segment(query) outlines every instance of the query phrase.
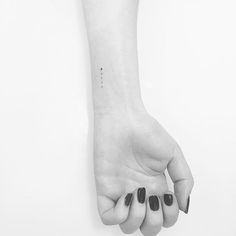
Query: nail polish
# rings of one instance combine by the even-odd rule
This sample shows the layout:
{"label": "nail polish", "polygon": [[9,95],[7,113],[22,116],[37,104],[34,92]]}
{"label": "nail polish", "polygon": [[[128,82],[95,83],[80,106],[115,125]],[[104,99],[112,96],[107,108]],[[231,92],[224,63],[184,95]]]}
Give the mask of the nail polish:
{"label": "nail polish", "polygon": [[130,205],[132,201],[133,195],[132,193],[128,193],[125,198],[125,205],[128,206]]}
{"label": "nail polish", "polygon": [[137,192],[137,194],[138,202],[143,204],[145,202],[146,194],[146,189],[144,188],[139,188]]}
{"label": "nail polish", "polygon": [[173,195],[171,194],[164,194],[164,202],[167,206],[171,206],[173,203]]}
{"label": "nail polish", "polygon": [[187,204],[186,209],[184,212],[187,214],[188,214],[190,202],[190,195],[187,200]]}
{"label": "nail polish", "polygon": [[149,197],[149,202],[150,208],[152,211],[156,211],[159,210],[159,200],[157,196],[154,195]]}

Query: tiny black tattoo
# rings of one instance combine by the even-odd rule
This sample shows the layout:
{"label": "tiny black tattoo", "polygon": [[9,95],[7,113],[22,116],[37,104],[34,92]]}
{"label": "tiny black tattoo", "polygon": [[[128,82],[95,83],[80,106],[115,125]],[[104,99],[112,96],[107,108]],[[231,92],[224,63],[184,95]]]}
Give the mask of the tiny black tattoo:
{"label": "tiny black tattoo", "polygon": [[103,69],[101,66],[100,71],[101,71],[100,74],[100,87],[103,88],[103,71],[102,73]]}

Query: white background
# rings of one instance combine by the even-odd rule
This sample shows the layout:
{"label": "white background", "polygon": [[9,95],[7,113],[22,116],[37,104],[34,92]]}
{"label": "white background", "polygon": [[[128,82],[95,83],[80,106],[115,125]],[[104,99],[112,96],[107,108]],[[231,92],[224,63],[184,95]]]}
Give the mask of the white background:
{"label": "white background", "polygon": [[[107,227],[102,225],[97,214],[96,205],[95,188],[93,180],[91,136],[91,102],[89,56],[81,4],[80,0],[0,0],[0,236],[7,236],[113,236],[122,235],[118,227]],[[190,215],[181,214],[178,223],[172,228],[163,230],[161,236],[211,236],[236,236],[236,187],[235,183],[236,155],[235,145],[236,141],[236,26],[236,4],[234,0],[142,0],[139,6],[139,48],[140,76],[143,98],[149,112],[156,117],[180,144],[191,167],[195,178],[195,187],[191,197]]]}

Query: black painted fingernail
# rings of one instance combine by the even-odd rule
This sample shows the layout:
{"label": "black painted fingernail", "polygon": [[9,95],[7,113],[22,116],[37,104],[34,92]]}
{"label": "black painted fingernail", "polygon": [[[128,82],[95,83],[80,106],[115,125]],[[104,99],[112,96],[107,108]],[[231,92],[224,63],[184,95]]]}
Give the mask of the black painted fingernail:
{"label": "black painted fingernail", "polygon": [[151,210],[155,211],[159,210],[159,201],[157,196],[153,195],[154,196],[150,196],[149,199],[149,203]]}
{"label": "black painted fingernail", "polygon": [[125,198],[125,205],[128,206],[130,205],[132,201],[133,195],[132,193],[128,193]]}
{"label": "black painted fingernail", "polygon": [[186,209],[184,212],[187,214],[188,214],[190,202],[190,195],[187,200],[187,204]]}
{"label": "black painted fingernail", "polygon": [[139,188],[137,194],[138,202],[140,203],[144,203],[145,202],[146,194],[146,189],[144,188]]}
{"label": "black painted fingernail", "polygon": [[164,194],[164,201],[167,206],[171,206],[173,203],[173,195],[171,194]]}

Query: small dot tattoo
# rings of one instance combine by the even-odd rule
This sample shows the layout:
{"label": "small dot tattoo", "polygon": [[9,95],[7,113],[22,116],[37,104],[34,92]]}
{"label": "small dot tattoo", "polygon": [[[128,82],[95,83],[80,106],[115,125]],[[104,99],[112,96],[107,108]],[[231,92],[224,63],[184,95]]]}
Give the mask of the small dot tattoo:
{"label": "small dot tattoo", "polygon": [[100,71],[100,84],[101,86],[99,87],[103,88],[103,68],[101,66]]}

